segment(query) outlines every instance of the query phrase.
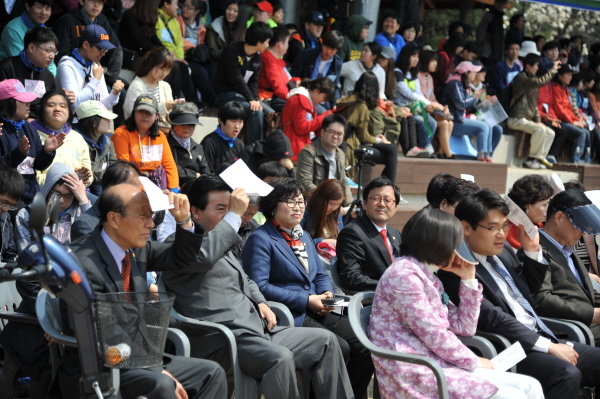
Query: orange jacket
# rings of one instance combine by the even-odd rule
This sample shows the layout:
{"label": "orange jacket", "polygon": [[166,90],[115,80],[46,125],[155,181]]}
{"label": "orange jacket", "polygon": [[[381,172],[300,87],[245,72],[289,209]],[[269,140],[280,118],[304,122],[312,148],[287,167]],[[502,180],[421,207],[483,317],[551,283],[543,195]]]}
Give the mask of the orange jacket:
{"label": "orange jacket", "polygon": [[148,136],[141,138],[137,131],[129,132],[124,125],[116,129],[112,137],[112,140],[117,158],[134,163],[143,172],[150,172],[162,165],[167,175],[167,184],[169,189],[175,188],[179,186],[179,180],[178,171],[167,138],[163,132],[159,131],[159,136],[152,139]]}
{"label": "orange jacket", "polygon": [[551,84],[553,100],[553,107],[554,111],[557,116],[561,121],[573,124],[573,123],[581,121],[573,111],[573,108],[570,99],[570,92],[568,87],[564,87],[560,84],[553,82]]}
{"label": "orange jacket", "polygon": [[[191,49],[197,46],[193,44],[193,43],[186,39],[185,38],[185,22],[182,16],[178,15],[176,19],[179,24],[182,33],[182,37],[184,40],[184,52],[187,53]],[[203,44],[205,39],[206,32],[207,30],[201,20],[200,25],[198,29],[198,33],[197,44]]]}

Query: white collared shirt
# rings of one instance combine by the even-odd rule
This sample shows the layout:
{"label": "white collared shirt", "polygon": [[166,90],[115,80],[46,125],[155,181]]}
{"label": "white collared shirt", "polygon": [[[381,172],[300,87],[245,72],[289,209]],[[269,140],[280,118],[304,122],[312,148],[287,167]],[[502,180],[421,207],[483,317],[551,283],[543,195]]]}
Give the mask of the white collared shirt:
{"label": "white collared shirt", "polygon": [[[490,274],[502,292],[509,306],[512,310],[517,320],[533,331],[537,332],[537,323],[534,317],[530,315],[516,299],[512,291],[502,276],[499,275],[487,261],[485,256],[475,253],[474,254],[475,257],[480,263]],[[532,349],[540,352],[547,353],[551,341],[544,337],[540,336]],[[525,251],[525,255],[533,259],[542,257],[541,247],[538,252],[531,252]],[[500,259],[496,255],[494,258],[500,267],[507,270]]]}
{"label": "white collared shirt", "polygon": [[110,238],[103,228],[101,231],[101,236],[107,246],[117,265],[119,271],[121,274],[123,260],[127,252],[124,250]]}

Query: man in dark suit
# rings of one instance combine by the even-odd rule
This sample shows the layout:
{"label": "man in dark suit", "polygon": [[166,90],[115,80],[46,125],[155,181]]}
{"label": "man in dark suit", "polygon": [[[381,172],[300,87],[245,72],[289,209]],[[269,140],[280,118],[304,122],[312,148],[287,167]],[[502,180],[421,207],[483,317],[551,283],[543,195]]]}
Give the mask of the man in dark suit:
{"label": "man in dark suit", "polygon": [[365,212],[342,229],[338,237],[336,248],[339,276],[344,289],[358,292],[365,291],[375,291],[379,279],[395,258],[400,255],[401,234],[397,229],[386,224],[396,213],[397,206],[400,200],[400,189],[385,176],[380,176],[368,183],[363,192],[363,204]]}
{"label": "man in dark suit", "polygon": [[[583,235],[583,231],[593,234],[600,233],[592,224],[595,218],[591,213],[593,211],[600,213],[582,191],[576,190],[566,190],[553,197],[549,204],[546,224],[540,235],[543,258],[539,259],[524,258],[524,272],[538,269],[544,270],[543,281],[541,285],[536,287],[530,287],[536,309],[540,315],[550,317],[557,317],[581,321],[590,327],[595,338],[596,346],[600,346],[600,294],[593,289],[591,281],[587,271],[580,260],[573,252],[574,247]],[[590,214],[579,218],[577,213],[589,211]],[[582,227],[581,223],[589,223]]]}
{"label": "man in dark suit", "polygon": [[[528,273],[526,282],[524,274],[518,273],[519,263],[511,249],[505,249],[504,244],[509,227],[507,216],[509,212],[506,204],[499,195],[489,189],[484,189],[463,198],[456,208],[455,215],[462,222],[465,233],[465,241],[479,262],[476,268],[476,277],[483,287],[484,298],[481,304],[478,325],[479,330],[503,335],[512,342],[520,342],[526,354],[526,358],[517,364],[517,372],[537,378],[543,386],[545,398],[579,398],[579,386],[594,387],[600,384],[600,348],[572,342],[572,348],[563,340],[558,340],[538,316],[533,307],[533,303],[528,283],[533,287],[540,286],[543,279],[544,271],[537,268]],[[460,283],[452,273],[438,271],[438,277],[442,280],[445,290],[455,304],[459,305],[458,291]],[[521,227],[519,234],[523,245],[522,256],[539,259],[541,255],[538,235],[531,241]]]}
{"label": "man in dark suit", "polygon": [[[299,398],[296,379],[296,370],[307,370],[317,398],[339,399],[354,397],[338,341],[333,333],[323,329],[300,327],[276,327],[276,318],[257,286],[246,274],[230,249],[242,241],[237,232],[249,202],[248,196],[241,187],[232,191],[220,177],[205,175],[196,180],[188,191],[194,221],[205,227],[206,233],[199,256],[200,267],[189,270],[175,270],[163,272],[162,278],[168,291],[176,295],[174,309],[184,316],[222,324],[229,328],[235,337],[240,368],[243,373],[253,378],[261,380],[258,389],[266,399]],[[227,369],[231,368],[229,350],[206,340],[215,338],[196,333],[192,330],[187,332],[192,344],[192,355],[198,355],[215,360]]]}
{"label": "man in dark suit", "polygon": [[[137,185],[119,184],[104,190],[99,200],[101,227],[95,230],[75,252],[95,293],[136,292],[147,292],[146,270],[192,269],[198,267],[198,257],[202,243],[204,229],[192,221],[188,199],[185,195],[169,193],[169,200],[175,207],[170,210],[178,225],[173,244],[150,242],[148,238],[154,225],[152,218],[153,214],[146,194]],[[144,396],[148,398],[213,397],[226,398],[226,384],[225,373],[219,365],[207,360],[176,357],[170,357],[171,361],[163,367],[144,369],[123,369],[120,374],[120,388],[124,397]],[[80,398],[77,390],[80,373],[77,351],[73,348],[68,348],[59,375],[61,390],[65,398]],[[65,332],[72,335],[72,331],[65,327]],[[68,317],[63,311],[63,318]]]}

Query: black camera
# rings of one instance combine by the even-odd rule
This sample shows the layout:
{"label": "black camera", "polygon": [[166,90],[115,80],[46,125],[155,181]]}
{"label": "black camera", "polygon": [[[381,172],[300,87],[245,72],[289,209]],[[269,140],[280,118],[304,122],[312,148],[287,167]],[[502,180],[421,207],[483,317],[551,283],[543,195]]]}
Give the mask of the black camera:
{"label": "black camera", "polygon": [[358,148],[354,150],[354,155],[357,160],[361,161],[363,160],[365,156],[372,155],[374,154],[374,152],[372,148]]}

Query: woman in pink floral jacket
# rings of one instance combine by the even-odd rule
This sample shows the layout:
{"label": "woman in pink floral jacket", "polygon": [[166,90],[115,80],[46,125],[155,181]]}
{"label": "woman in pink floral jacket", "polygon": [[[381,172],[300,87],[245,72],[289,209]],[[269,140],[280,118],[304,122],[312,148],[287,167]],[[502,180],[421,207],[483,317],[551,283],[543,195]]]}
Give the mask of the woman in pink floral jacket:
{"label": "woman in pink floral jacket", "polygon": [[[455,217],[437,209],[424,208],[411,218],[403,229],[401,250],[404,257],[397,259],[384,273],[377,286],[370,325],[370,334],[372,342],[379,347],[400,352],[426,356],[438,362],[444,370],[451,399],[508,398],[543,398],[542,388],[537,380],[517,374],[495,371],[489,360],[478,357],[464,345],[455,335],[471,336],[475,334],[482,297],[482,287],[475,278],[475,261],[468,263],[454,251],[463,241],[463,228]],[[384,398],[437,398],[437,386],[433,373],[424,366],[373,357],[381,393]],[[439,279],[433,273],[440,267],[461,276],[460,307],[456,307],[448,298]]]}

